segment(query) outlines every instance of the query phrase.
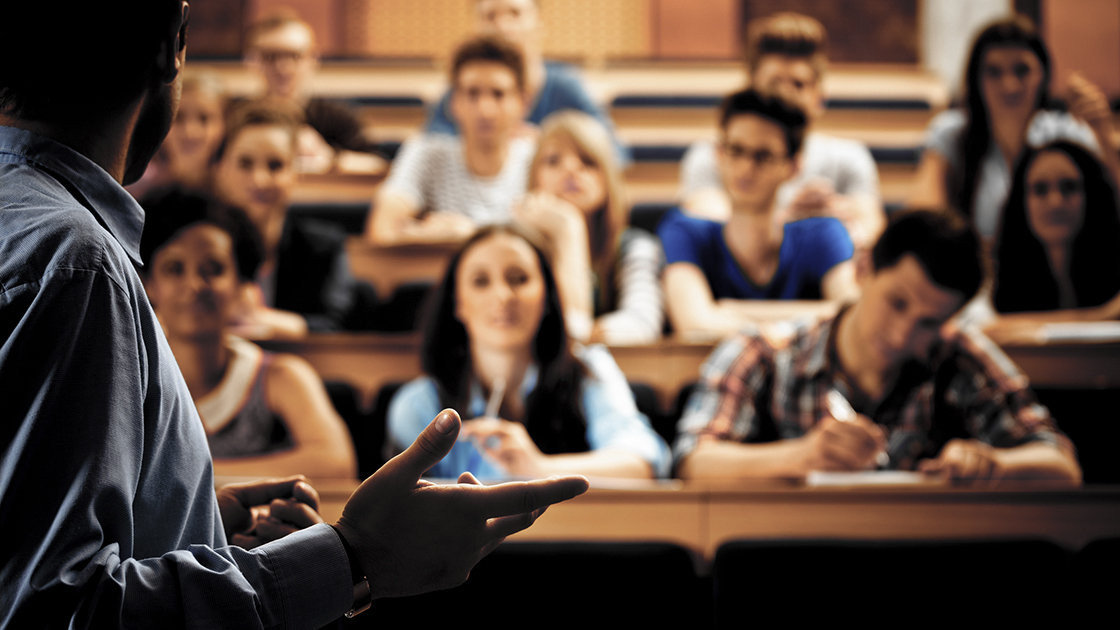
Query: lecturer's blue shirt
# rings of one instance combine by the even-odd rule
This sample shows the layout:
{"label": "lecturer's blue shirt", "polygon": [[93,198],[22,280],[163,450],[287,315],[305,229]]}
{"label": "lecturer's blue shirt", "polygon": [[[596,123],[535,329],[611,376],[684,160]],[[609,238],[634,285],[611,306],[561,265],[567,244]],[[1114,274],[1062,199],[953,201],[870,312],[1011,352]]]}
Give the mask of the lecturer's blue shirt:
{"label": "lecturer's blue shirt", "polygon": [[313,527],[251,552],[225,545],[205,436],[190,396],[136,272],[144,212],[116,181],[90,160],[63,145],[20,129],[0,127],[0,540],[0,627],[201,627],[257,628],[323,625],[349,608],[352,594],[348,564],[338,536],[327,525]]}

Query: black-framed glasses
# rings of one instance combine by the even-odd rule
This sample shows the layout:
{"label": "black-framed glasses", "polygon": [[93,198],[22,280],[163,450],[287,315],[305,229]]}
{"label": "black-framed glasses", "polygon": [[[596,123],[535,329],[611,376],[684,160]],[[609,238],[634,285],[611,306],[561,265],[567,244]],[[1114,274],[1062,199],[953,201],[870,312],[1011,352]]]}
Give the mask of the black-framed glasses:
{"label": "black-framed glasses", "polygon": [[721,147],[725,155],[734,160],[745,159],[753,162],[756,167],[767,167],[775,165],[785,159],[785,156],[777,154],[767,149],[756,149],[735,143],[727,142],[721,142]]}

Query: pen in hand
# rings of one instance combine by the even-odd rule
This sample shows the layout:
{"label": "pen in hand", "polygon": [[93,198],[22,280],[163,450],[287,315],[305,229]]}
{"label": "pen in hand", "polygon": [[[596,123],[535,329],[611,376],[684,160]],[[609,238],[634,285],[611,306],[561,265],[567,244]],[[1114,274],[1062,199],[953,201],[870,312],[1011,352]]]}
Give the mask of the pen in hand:
{"label": "pen in hand", "polygon": [[[849,402],[839,391],[832,389],[827,394],[826,398],[830,414],[837,420],[843,422],[854,422],[856,418],[856,413]],[[878,467],[885,468],[889,466],[890,462],[890,457],[886,451],[880,450],[876,455],[875,461]]]}

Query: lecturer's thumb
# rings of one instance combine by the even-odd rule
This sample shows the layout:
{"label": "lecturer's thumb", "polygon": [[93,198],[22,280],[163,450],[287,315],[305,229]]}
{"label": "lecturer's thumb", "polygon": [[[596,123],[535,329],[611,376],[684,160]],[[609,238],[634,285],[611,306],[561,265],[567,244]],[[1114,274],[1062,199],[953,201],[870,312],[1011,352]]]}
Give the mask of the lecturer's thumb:
{"label": "lecturer's thumb", "polygon": [[454,409],[443,409],[406,450],[386,464],[386,468],[391,468],[391,475],[402,483],[412,485],[426,472],[446,456],[455,443],[461,426],[461,419]]}

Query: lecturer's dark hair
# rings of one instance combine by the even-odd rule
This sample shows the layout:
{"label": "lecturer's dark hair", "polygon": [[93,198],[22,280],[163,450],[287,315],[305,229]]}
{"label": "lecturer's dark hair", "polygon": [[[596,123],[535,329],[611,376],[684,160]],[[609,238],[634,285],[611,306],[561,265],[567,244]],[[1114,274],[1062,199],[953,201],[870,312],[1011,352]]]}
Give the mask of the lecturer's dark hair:
{"label": "lecturer's dark hair", "polygon": [[587,451],[586,422],[582,409],[582,382],[587,373],[582,363],[571,354],[556,281],[542,251],[525,232],[513,226],[496,225],[483,228],[474,234],[451,258],[443,278],[428,304],[421,347],[421,367],[436,383],[441,405],[454,408],[465,414],[470,413],[471,366],[470,343],[467,331],[456,315],[457,271],[465,254],[476,245],[497,234],[509,234],[528,242],[535,252],[545,283],[545,302],[541,322],[532,343],[532,356],[538,367],[538,383],[526,402],[525,427],[540,450],[547,454]]}
{"label": "lecturer's dark hair", "polygon": [[151,72],[162,42],[169,38],[180,6],[176,0],[69,0],[33,1],[3,2],[0,6],[0,113],[28,120],[55,122],[74,120],[87,113],[104,114],[124,106],[138,97],[153,78]]}

